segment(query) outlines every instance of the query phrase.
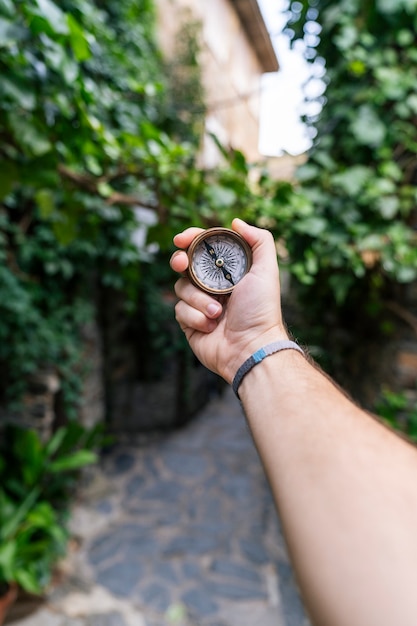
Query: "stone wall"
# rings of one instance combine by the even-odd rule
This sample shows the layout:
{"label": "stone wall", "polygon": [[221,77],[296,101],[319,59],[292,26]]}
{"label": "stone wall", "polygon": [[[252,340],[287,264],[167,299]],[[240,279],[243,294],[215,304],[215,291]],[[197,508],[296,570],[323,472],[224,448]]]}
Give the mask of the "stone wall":
{"label": "stone wall", "polygon": [[[141,319],[128,317],[123,311],[122,301],[109,292],[101,302],[101,314],[98,321],[86,326],[84,330],[85,351],[83,361],[85,369],[83,393],[80,404],[80,420],[86,427],[105,420],[112,432],[119,434],[132,434],[179,427],[186,422],[215,394],[224,389],[224,383],[199,364],[190,352],[178,340],[179,331],[174,319],[173,302],[167,301],[172,310],[170,325],[171,340],[177,347],[161,361],[157,375],[147,376],[142,367],[148,350],[145,340],[138,330]],[[372,410],[383,388],[406,394],[412,407],[417,406],[417,283],[402,287],[399,297],[386,305],[390,312],[393,332],[381,341],[357,345],[347,365],[342,354],[343,374],[338,381],[361,404]],[[12,414],[0,408],[0,421],[14,421],[35,428],[46,438],[54,427],[65,421],[60,400],[60,381],[57,372],[44,370],[31,377],[21,411]],[[284,296],[285,317],[291,329],[300,328],[302,321],[291,298],[291,289]],[[346,335],[350,330],[340,328],[340,333]]]}
{"label": "stone wall", "polygon": [[193,414],[206,403],[211,394],[218,388],[218,379],[199,364],[183,341],[182,334],[174,318],[174,299],[171,292],[161,292],[161,307],[167,307],[167,316],[160,324],[158,340],[159,348],[155,348],[155,339],[151,339],[147,321],[149,314],[146,310],[146,297],[142,297],[139,309],[135,316],[129,317],[123,311],[123,300],[107,289],[102,295],[101,329],[103,346],[103,374],[106,402],[106,422],[111,431],[117,433],[138,433],[179,427],[188,421]]}
{"label": "stone wall", "polygon": [[60,390],[60,382],[59,377],[55,371],[47,370],[42,370],[31,376],[28,381],[27,390],[22,400],[22,405],[19,409],[13,410],[7,410],[3,407],[0,407],[0,424],[10,422],[22,425],[26,427],[36,429],[44,439],[48,438],[52,430],[56,414],[56,399]]}

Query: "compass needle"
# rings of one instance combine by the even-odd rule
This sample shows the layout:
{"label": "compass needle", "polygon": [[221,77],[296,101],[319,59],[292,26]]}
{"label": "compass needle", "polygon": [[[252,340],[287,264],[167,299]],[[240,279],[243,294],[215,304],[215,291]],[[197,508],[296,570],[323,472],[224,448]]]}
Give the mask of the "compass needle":
{"label": "compass needle", "polygon": [[216,295],[229,294],[251,268],[251,249],[245,240],[235,231],[219,227],[208,229],[195,238],[188,249],[189,263],[188,275],[193,283],[206,292]]}

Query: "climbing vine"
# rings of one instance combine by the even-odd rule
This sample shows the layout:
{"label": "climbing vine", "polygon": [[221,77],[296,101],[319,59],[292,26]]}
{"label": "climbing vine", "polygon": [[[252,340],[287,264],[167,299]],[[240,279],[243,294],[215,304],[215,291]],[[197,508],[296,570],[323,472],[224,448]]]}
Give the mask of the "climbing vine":
{"label": "climbing vine", "polygon": [[[351,329],[356,340],[390,330],[388,303],[394,297],[401,297],[402,286],[417,279],[417,109],[416,0],[389,2],[383,0],[303,0],[289,3],[287,32],[298,45],[304,44],[306,57],[314,64],[324,65],[326,90],[319,97],[322,112],[304,120],[317,132],[307,163],[298,170],[298,183],[288,197],[296,224],[284,226],[292,271],[298,280],[300,293],[312,326],[323,331],[320,340],[325,343],[336,338],[328,332],[330,327]],[[339,354],[343,352],[343,333],[339,332],[338,339],[342,344]]]}
{"label": "climbing vine", "polygon": [[[249,168],[242,154],[225,151],[225,168],[206,172],[197,165],[202,93],[198,83],[198,23],[184,25],[182,60],[187,70],[182,84],[195,92],[198,101],[191,120],[183,118],[184,103],[179,101],[155,41],[155,13],[151,0],[0,0],[0,274],[0,399],[3,404],[18,402],[32,373],[44,368],[58,370],[68,407],[75,411],[83,377],[80,327],[94,314],[97,290],[110,289],[123,294],[124,314],[134,313],[140,305],[141,278],[150,260],[166,264],[163,252],[171,250],[173,233],[191,224],[227,223],[241,208],[249,211],[262,202],[248,183]],[[143,227],[140,211],[144,208],[153,211],[157,222],[144,245],[136,245],[138,229]],[[147,243],[158,244],[162,257],[148,257]]]}

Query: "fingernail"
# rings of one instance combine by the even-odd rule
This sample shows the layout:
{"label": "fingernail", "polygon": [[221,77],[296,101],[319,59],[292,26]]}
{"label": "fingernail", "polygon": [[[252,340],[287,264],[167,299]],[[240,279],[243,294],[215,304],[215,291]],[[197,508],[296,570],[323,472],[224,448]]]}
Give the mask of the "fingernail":
{"label": "fingernail", "polygon": [[210,303],[207,307],[206,311],[207,311],[208,316],[213,317],[214,317],[219,313],[221,309],[221,305],[216,303]]}

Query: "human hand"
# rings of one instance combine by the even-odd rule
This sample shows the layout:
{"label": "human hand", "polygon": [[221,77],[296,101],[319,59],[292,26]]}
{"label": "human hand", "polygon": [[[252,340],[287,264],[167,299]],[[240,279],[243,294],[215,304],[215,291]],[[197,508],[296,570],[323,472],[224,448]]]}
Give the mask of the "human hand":
{"label": "human hand", "polygon": [[[253,261],[251,269],[235,287],[231,295],[216,298],[198,289],[185,277],[180,278],[175,285],[175,291],[179,301],[176,306],[176,318],[197,358],[207,367],[223,377],[230,384],[237,370],[244,360],[260,348],[271,342],[288,338],[282,318],[280,296],[279,273],[273,237],[268,231],[251,226],[239,219],[234,219],[231,227],[245,238],[252,249]],[[186,249],[202,229],[190,228],[175,236],[174,242],[179,248]],[[171,268],[180,273],[185,272],[188,266],[187,252],[178,250],[171,257]]]}

